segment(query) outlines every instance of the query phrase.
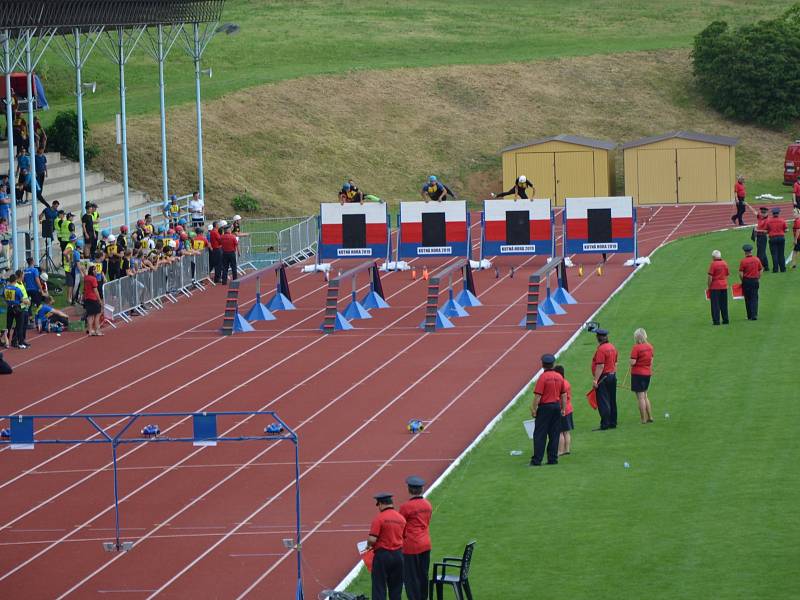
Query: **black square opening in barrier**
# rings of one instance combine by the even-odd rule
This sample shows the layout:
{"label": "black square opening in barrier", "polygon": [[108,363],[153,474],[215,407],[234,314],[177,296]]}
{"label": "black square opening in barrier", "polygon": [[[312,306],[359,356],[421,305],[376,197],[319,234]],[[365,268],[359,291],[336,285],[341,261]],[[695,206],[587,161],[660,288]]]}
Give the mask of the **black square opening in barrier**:
{"label": "black square opening in barrier", "polygon": [[446,219],[444,213],[422,213],[422,245],[426,247],[437,247],[446,246]]}
{"label": "black square opening in barrier", "polygon": [[598,208],[596,209],[587,209],[588,231],[588,243],[608,243],[612,241],[611,212],[611,208]]}
{"label": "black square opening in barrier", "polygon": [[512,211],[510,210],[505,212],[506,220],[506,240],[508,244],[515,245],[526,245],[530,243],[530,214],[528,210],[518,211]]}
{"label": "black square opening in barrier", "polygon": [[348,215],[342,215],[342,247],[346,249],[357,248],[366,248],[366,215],[362,214],[350,214]]}

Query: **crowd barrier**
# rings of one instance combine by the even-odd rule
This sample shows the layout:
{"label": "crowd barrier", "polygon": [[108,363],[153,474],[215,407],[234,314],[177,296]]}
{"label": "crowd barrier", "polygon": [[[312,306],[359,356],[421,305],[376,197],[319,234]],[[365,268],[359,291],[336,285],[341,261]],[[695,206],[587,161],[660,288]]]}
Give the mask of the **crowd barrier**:
{"label": "crowd barrier", "polygon": [[280,254],[280,259],[288,264],[292,264],[307,259],[315,254],[318,238],[318,220],[316,216],[312,216],[304,219],[288,228],[282,230],[278,233]]}
{"label": "crowd barrier", "polygon": [[149,310],[162,308],[165,301],[175,303],[180,295],[188,297],[192,295],[192,290],[205,290],[204,281],[211,283],[208,254],[185,256],[174,262],[160,267],[153,271],[145,271],[108,282],[103,285],[103,293],[107,316],[129,322],[133,315],[145,315]]}

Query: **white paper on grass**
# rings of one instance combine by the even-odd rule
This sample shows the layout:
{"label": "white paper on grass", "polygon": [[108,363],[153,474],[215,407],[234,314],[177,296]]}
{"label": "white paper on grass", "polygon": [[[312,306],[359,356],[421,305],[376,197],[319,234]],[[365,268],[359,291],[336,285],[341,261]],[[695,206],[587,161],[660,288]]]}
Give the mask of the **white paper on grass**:
{"label": "white paper on grass", "polygon": [[535,427],[535,419],[531,419],[529,420],[523,421],[523,425],[525,430],[528,437],[532,440],[533,438]]}
{"label": "white paper on grass", "polygon": [[356,544],[359,554],[364,554],[362,553],[366,552],[368,546],[368,542],[366,541],[361,541]]}

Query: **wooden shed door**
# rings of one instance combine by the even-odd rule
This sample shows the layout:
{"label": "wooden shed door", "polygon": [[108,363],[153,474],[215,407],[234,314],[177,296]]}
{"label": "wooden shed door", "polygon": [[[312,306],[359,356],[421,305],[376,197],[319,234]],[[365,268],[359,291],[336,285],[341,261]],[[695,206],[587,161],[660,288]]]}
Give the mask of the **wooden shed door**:
{"label": "wooden shed door", "polygon": [[717,198],[716,152],[714,148],[696,148],[692,149],[677,149],[678,203],[714,202]]}
{"label": "wooden shed door", "polygon": [[637,153],[638,171],[638,204],[644,204],[677,203],[677,182],[676,149],[639,149]]}
{"label": "wooden shed door", "polygon": [[586,152],[555,152],[556,200],[556,205],[563,206],[565,197],[582,198],[595,196],[594,155],[592,151]]}
{"label": "wooden shed door", "polygon": [[516,156],[516,170],[517,176],[524,174],[529,180],[533,181],[536,191],[535,197],[555,199],[555,172],[554,153],[550,152],[541,152],[537,153],[518,153]]}

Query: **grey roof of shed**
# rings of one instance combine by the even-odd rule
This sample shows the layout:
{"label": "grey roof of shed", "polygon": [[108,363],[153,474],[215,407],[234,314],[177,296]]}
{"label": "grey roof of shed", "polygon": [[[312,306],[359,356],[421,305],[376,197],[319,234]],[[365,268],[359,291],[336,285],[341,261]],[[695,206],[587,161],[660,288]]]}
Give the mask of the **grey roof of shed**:
{"label": "grey roof of shed", "polygon": [[628,142],[622,145],[623,150],[650,144],[673,138],[678,138],[719,145],[734,146],[738,144],[738,138],[705,134],[688,131],[672,131],[661,135],[642,138]]}
{"label": "grey roof of shed", "polygon": [[546,137],[537,139],[503,148],[500,153],[502,153],[530,146],[538,145],[549,142],[556,141],[591,147],[610,151],[617,147],[616,143],[573,135],[561,134],[559,135]]}

